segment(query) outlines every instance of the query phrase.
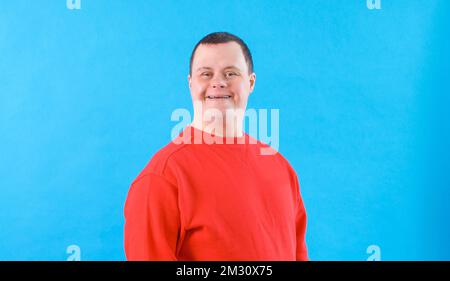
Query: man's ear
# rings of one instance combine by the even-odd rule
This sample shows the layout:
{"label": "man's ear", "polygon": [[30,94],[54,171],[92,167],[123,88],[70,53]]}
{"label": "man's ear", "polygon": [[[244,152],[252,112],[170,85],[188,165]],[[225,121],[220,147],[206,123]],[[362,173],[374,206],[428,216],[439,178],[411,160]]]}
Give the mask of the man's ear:
{"label": "man's ear", "polygon": [[251,94],[253,92],[256,80],[256,74],[253,72],[250,76],[249,81],[250,85],[250,89],[249,93]]}
{"label": "man's ear", "polygon": [[191,88],[191,77],[189,73],[187,79],[188,77],[188,84],[190,90]]}

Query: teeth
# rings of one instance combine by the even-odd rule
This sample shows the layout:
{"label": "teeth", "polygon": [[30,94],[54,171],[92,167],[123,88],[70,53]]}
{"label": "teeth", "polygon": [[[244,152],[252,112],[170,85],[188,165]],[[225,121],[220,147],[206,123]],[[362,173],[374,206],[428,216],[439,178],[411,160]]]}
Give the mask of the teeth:
{"label": "teeth", "polygon": [[217,96],[207,96],[207,98],[212,99],[224,99],[231,98],[231,96],[229,95],[225,96],[219,96],[221,97]]}

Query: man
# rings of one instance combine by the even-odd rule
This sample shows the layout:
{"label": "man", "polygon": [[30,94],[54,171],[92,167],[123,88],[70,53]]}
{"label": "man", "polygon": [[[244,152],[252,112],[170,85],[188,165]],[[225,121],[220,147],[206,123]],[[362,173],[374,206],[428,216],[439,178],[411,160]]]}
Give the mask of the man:
{"label": "man", "polygon": [[[217,260],[227,261],[244,260],[309,260],[305,240],[306,214],[300,192],[296,173],[279,152],[260,153],[270,148],[242,131],[243,115],[249,95],[253,91],[256,79],[251,54],[246,44],[236,36],[225,32],[211,33],[199,41],[192,52],[188,82],[194,106],[194,120],[179,136],[155,154],[151,160],[131,185],[125,205],[125,252],[128,260],[192,260],[196,261]],[[231,118],[221,116],[232,112]]]}

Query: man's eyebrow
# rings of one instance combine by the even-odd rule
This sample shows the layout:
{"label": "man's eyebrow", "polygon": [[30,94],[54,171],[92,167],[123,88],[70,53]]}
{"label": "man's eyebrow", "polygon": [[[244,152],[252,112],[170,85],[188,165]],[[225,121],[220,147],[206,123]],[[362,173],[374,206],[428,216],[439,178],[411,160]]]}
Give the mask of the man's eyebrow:
{"label": "man's eyebrow", "polygon": [[228,66],[223,69],[235,69],[239,71],[241,70],[236,66],[230,65],[232,66]]}
{"label": "man's eyebrow", "polygon": [[[195,71],[208,70],[212,70],[212,68],[210,67],[200,67]],[[240,69],[236,66],[230,65],[232,66],[228,66],[223,69],[235,69],[240,71]]]}
{"label": "man's eyebrow", "polygon": [[212,70],[212,68],[208,67],[199,67],[199,69],[198,67],[196,71],[207,70]]}

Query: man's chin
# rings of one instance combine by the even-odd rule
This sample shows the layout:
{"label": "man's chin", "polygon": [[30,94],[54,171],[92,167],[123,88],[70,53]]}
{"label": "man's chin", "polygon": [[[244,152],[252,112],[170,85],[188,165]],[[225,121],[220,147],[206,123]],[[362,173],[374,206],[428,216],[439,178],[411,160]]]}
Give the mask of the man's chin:
{"label": "man's chin", "polygon": [[218,100],[205,99],[203,103],[204,107],[208,109],[216,109],[220,110],[233,109],[235,108],[235,105],[233,100],[224,100],[216,99]]}
{"label": "man's chin", "polygon": [[209,111],[207,110],[214,111],[219,111],[223,113],[226,113],[228,111],[234,111],[235,109],[234,105],[217,105],[205,104],[205,108],[204,106],[205,111]]}

